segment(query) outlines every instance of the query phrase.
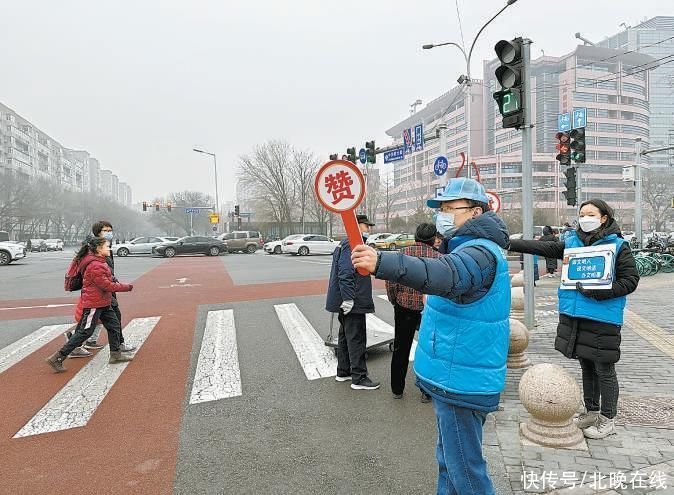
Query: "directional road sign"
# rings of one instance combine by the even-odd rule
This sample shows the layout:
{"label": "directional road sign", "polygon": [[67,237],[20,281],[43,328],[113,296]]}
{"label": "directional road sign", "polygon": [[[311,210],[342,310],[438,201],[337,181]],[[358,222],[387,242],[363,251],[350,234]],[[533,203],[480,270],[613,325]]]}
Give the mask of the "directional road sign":
{"label": "directional road sign", "polygon": [[404,147],[401,146],[392,150],[384,152],[384,163],[390,163],[403,160],[405,155],[404,151]]}
{"label": "directional road sign", "polygon": [[573,110],[573,129],[585,128],[587,123],[587,108],[578,108]]}
{"label": "directional road sign", "polygon": [[558,115],[558,132],[565,132],[571,130],[571,112],[567,112]]}
{"label": "directional road sign", "polygon": [[200,214],[198,213],[202,210],[198,208],[185,208],[185,213],[188,214]]}
{"label": "directional road sign", "polygon": [[440,157],[437,157],[434,163],[434,171],[435,175],[440,176],[444,175],[446,172],[448,168],[448,162],[447,158],[443,156],[438,156]]}
{"label": "directional road sign", "polygon": [[365,164],[367,159],[367,154],[365,149],[363,148],[362,147],[359,151],[359,159],[361,163],[361,164]]}

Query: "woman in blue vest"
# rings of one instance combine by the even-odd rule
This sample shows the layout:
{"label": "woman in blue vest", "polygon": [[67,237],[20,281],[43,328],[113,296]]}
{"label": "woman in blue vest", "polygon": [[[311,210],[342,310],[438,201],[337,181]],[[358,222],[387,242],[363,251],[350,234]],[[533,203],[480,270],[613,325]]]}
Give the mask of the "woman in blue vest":
{"label": "woman in blue vest", "polygon": [[577,417],[577,424],[588,438],[599,439],[615,433],[614,419],[616,415],[619,389],[615,366],[620,357],[621,330],[626,296],[636,290],[639,280],[637,268],[628,243],[624,241],[619,227],[613,217],[613,211],[604,200],[593,199],[583,203],[579,211],[578,228],[567,235],[564,241],[511,240],[509,250],[518,252],[541,255],[550,258],[564,259],[566,249],[605,245],[615,245],[615,253],[611,289],[588,289],[578,282],[574,290],[559,290],[559,320],[555,348],[569,358],[578,358],[582,370],[583,392],[586,411]]}

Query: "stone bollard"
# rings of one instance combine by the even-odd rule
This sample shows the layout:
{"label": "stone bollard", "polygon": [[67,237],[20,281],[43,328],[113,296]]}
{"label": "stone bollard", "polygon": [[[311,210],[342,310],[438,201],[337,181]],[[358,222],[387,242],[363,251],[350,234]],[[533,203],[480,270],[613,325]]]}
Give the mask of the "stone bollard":
{"label": "stone bollard", "polygon": [[523,287],[524,285],[524,277],[523,270],[519,272],[514,274],[511,279],[511,287]]}
{"label": "stone bollard", "polygon": [[520,286],[521,287],[511,287],[511,305],[510,318],[524,322],[524,287]]}
{"label": "stone bollard", "polygon": [[529,341],[529,331],[523,323],[515,319],[510,319],[510,343],[507,360],[507,367],[513,369],[520,369],[530,367],[531,363],[525,351],[527,349]]}
{"label": "stone bollard", "polygon": [[524,438],[536,444],[548,447],[554,447],[574,449],[586,449],[583,433],[572,420],[574,413],[578,410],[581,403],[581,391],[573,377],[559,365],[545,363],[533,366],[523,374],[519,386],[519,394],[520,400],[531,416],[528,422],[520,425],[520,431]]}

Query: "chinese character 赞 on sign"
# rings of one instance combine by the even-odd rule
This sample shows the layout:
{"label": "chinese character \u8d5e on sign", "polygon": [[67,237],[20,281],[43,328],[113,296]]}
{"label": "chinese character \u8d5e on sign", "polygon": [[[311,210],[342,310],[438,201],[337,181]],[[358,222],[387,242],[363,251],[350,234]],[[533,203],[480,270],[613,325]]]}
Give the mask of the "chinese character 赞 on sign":
{"label": "chinese character \u8d5e on sign", "polygon": [[353,179],[347,171],[341,170],[334,175],[332,173],[325,178],[325,185],[328,193],[332,194],[333,198],[332,204],[337,204],[343,199],[354,199],[355,197],[351,191],[350,185],[353,185]]}

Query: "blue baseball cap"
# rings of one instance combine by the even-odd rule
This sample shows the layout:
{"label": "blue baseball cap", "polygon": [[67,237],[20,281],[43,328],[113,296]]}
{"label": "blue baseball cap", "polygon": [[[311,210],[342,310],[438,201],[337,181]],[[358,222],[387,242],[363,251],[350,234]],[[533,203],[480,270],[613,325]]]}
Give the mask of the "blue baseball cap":
{"label": "blue baseball cap", "polygon": [[450,201],[460,199],[473,200],[489,204],[489,200],[486,194],[484,186],[476,180],[467,178],[451,178],[447,184],[442,193],[431,199],[427,200],[427,206],[431,208],[439,208],[442,202]]}

